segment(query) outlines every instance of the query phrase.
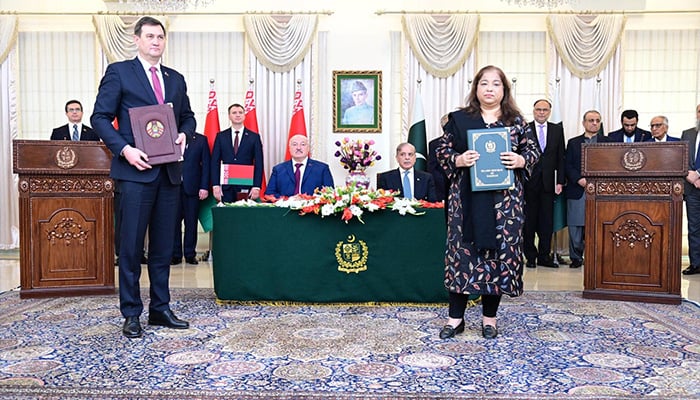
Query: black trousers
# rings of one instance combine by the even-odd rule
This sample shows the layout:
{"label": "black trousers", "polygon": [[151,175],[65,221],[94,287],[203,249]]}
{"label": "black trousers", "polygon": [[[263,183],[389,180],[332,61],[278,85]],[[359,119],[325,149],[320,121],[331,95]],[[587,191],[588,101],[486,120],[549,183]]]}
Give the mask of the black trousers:
{"label": "black trousers", "polygon": [[[449,292],[449,317],[459,319],[463,318],[468,300],[469,296],[468,294],[455,293]],[[501,299],[502,295],[481,295],[482,307],[482,315],[489,318],[493,318],[496,317],[497,312]]]}

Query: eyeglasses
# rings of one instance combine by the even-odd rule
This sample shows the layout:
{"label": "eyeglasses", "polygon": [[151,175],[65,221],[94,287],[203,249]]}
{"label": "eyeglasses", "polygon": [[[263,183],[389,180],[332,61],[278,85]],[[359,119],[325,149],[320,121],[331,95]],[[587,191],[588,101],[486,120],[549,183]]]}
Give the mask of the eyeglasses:
{"label": "eyeglasses", "polygon": [[655,124],[650,124],[650,126],[652,129],[656,129],[661,127],[665,125],[666,124],[661,123],[657,123]]}
{"label": "eyeglasses", "polygon": [[80,108],[68,108],[67,111],[70,112],[82,112],[82,109]]}

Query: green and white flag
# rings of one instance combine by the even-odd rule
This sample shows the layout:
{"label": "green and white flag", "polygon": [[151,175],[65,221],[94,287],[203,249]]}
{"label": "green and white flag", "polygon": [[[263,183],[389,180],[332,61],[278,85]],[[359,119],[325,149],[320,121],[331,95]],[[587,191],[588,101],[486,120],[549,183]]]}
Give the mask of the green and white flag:
{"label": "green and white flag", "polygon": [[416,151],[416,162],[414,167],[416,170],[425,171],[427,170],[427,149],[426,130],[425,119],[420,92],[416,90],[416,97],[414,100],[414,108],[410,128],[408,134],[408,142],[414,146]]}

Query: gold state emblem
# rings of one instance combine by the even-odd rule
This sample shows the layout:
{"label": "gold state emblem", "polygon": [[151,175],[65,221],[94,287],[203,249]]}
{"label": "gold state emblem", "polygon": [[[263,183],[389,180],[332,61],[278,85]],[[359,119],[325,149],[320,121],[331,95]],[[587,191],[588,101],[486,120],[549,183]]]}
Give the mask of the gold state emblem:
{"label": "gold state emblem", "polygon": [[354,235],[349,235],[347,241],[342,241],[338,242],[335,248],[335,254],[339,271],[348,273],[353,272],[358,273],[367,270],[367,266],[368,248],[365,242],[361,240],[357,241]]}
{"label": "gold state emblem", "polygon": [[67,146],[66,146],[56,152],[56,163],[59,168],[66,169],[73,168],[77,163],[77,156],[73,149]]}
{"label": "gold state emblem", "polygon": [[164,127],[163,123],[157,120],[152,120],[147,123],[146,127],[146,131],[150,137],[155,138],[159,138],[164,132]]}
{"label": "gold state emblem", "polygon": [[497,146],[496,142],[492,140],[488,140],[485,144],[485,149],[487,153],[494,153],[496,150]]}

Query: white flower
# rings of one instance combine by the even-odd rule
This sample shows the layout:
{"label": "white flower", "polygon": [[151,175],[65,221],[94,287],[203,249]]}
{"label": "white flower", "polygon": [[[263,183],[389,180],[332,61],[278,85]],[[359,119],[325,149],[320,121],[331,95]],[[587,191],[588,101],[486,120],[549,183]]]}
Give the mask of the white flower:
{"label": "white flower", "polygon": [[335,208],[333,204],[324,204],[321,208],[321,214],[324,218],[326,216],[333,215],[335,212]]}

